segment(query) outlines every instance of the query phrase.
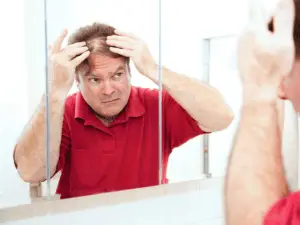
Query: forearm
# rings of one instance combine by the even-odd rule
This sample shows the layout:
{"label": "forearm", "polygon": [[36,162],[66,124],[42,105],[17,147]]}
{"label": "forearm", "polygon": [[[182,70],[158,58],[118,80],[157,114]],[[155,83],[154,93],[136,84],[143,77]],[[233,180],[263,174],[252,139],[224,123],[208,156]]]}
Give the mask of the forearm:
{"label": "forearm", "polygon": [[[38,182],[44,180],[46,177],[46,114],[45,99],[44,96],[36,112],[29,123],[26,127],[23,133],[16,146],[15,158],[20,176],[27,182]],[[50,125],[50,170],[52,175],[55,171],[59,156],[59,147],[61,139],[62,122],[63,118],[65,97],[61,95],[55,93],[50,96],[50,119],[49,117]]]}
{"label": "forearm", "polygon": [[278,124],[278,112],[275,103],[255,103],[245,106],[243,106],[239,128],[236,135],[236,141],[233,146],[233,149],[229,164],[226,182],[225,194],[227,213],[227,225],[237,225],[241,224],[248,225],[261,225],[265,214],[274,203],[288,193],[288,189],[284,174],[281,152],[281,136]]}
{"label": "forearm", "polygon": [[[225,128],[232,122],[234,115],[231,109],[225,102],[221,94],[214,88],[194,78],[191,78],[171,71],[165,68],[162,68],[162,83],[163,87],[190,115],[192,117],[196,120],[202,129],[202,130],[210,132],[220,130]],[[158,69],[153,69],[148,77],[158,84]]]}

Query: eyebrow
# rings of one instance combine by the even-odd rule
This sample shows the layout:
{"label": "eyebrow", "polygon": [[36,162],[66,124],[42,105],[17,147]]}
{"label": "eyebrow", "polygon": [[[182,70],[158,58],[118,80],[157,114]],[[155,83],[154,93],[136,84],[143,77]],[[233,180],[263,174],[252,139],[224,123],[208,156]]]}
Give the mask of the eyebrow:
{"label": "eyebrow", "polygon": [[91,76],[96,77],[98,76],[93,73],[86,73],[85,77],[86,76]]}
{"label": "eyebrow", "polygon": [[[118,67],[113,74],[114,74],[121,70],[125,70],[125,67],[123,65],[119,65]],[[92,73],[86,73],[85,77],[86,76],[89,76],[98,77],[96,74]]]}
{"label": "eyebrow", "polygon": [[115,73],[121,70],[125,70],[125,67],[122,65],[120,65],[115,71]]}

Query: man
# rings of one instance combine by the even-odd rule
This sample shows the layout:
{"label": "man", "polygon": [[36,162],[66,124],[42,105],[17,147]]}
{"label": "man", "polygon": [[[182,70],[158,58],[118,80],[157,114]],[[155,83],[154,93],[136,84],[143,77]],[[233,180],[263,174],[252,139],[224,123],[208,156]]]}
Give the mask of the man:
{"label": "man", "polygon": [[[104,24],[96,23],[92,25],[80,28],[70,37],[68,46],[62,50],[61,45],[68,32],[64,31],[51,48],[50,63],[50,70],[52,77],[50,84],[50,168],[52,176],[61,169],[62,173],[57,190],[62,198],[66,198],[125,189],[142,187],[159,184],[158,119],[158,91],[130,86],[130,80],[129,59],[131,59],[139,72],[158,84],[158,66],[151,55],[146,45],[134,35],[123,32]],[[233,113],[217,90],[194,79],[170,71],[162,67],[162,83],[165,90],[162,95],[163,119],[162,133],[164,166],[172,149],[201,134],[226,128],[231,122],[233,118]],[[39,182],[45,180],[46,155],[45,150],[45,104],[43,99],[41,104],[17,144],[15,150],[15,161],[20,175],[26,182]],[[75,78],[80,92],[67,96]]]}
{"label": "man", "polygon": [[[299,90],[300,80],[300,38],[299,34],[300,4],[299,0],[280,0],[272,16],[273,26],[268,26],[271,16],[264,12],[255,1],[251,1],[249,26],[239,40],[238,53],[238,63],[243,85],[243,103],[241,109],[241,117],[228,168],[225,191],[226,225],[300,225],[300,192],[290,193],[285,176],[281,152],[281,141],[282,135],[278,118],[279,113],[277,107],[278,96],[283,99],[290,99],[296,111],[300,113],[300,94]],[[294,15],[296,10],[296,18]]]}

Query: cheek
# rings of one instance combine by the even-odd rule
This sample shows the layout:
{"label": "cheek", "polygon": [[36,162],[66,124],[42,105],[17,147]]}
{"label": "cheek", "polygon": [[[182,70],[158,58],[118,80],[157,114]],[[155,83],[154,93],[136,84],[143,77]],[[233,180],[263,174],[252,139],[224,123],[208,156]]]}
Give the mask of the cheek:
{"label": "cheek", "polygon": [[130,90],[130,83],[128,79],[126,78],[124,79],[123,79],[115,83],[114,88],[115,86],[115,89],[122,93],[124,93],[125,91],[125,93]]}
{"label": "cheek", "polygon": [[86,95],[87,96],[92,96],[97,95],[98,91],[99,93],[99,88],[95,85],[93,85],[87,81],[84,81],[80,83],[80,91]]}

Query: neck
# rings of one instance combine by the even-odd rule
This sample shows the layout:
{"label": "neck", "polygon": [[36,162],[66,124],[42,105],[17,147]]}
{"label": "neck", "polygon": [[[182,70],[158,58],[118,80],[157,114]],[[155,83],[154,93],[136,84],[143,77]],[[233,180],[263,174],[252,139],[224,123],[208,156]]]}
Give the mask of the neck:
{"label": "neck", "polygon": [[108,122],[110,122],[114,121],[117,116],[118,115],[112,116],[103,116],[96,113],[96,115],[99,119],[104,120]]}

